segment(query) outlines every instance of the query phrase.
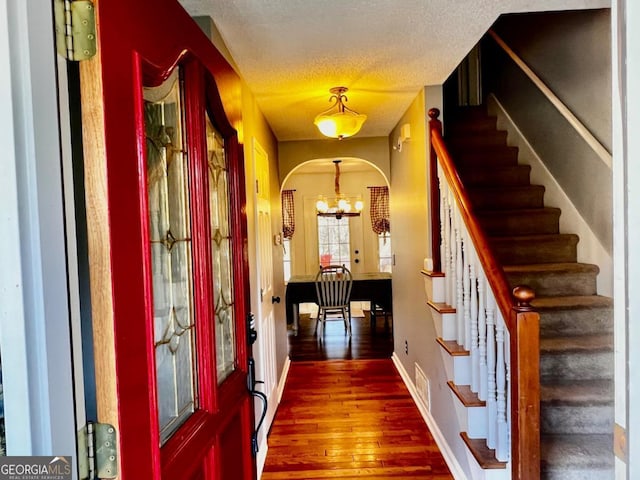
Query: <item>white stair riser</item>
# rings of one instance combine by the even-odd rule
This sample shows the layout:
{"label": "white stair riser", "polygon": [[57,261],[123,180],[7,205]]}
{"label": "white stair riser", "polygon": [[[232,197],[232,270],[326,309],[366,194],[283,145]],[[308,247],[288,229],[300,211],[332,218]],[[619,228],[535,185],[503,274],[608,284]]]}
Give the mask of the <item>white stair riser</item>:
{"label": "white stair riser", "polygon": [[441,335],[444,340],[456,340],[456,313],[445,313],[441,314],[442,320],[442,335]]}
{"label": "white stair riser", "polygon": [[437,336],[447,341],[456,339],[456,334],[455,327],[456,317],[455,313],[441,313],[437,311],[432,308],[431,312],[435,327]]}
{"label": "white stair riser", "polygon": [[509,462],[506,469],[482,469],[471,452],[467,449],[467,457],[471,472],[469,479],[478,480],[511,480],[511,466]]}
{"label": "white stair riser", "polygon": [[453,382],[458,385],[469,385],[471,382],[471,375],[470,356],[454,356],[453,359]]}
{"label": "white stair riser", "polygon": [[463,417],[465,424],[460,426],[462,432],[464,430],[471,439],[487,438],[487,414],[486,407],[466,407],[459,398],[452,391],[452,394],[457,410],[463,412],[462,418]]}
{"label": "white stair riser", "polygon": [[471,381],[471,371],[470,367],[471,363],[469,356],[452,356],[443,348],[441,348],[442,356],[446,374],[446,377],[458,385],[470,385]]}
{"label": "white stair riser", "polygon": [[445,303],[445,277],[434,277],[424,276],[424,285],[426,294],[429,301],[436,303]]}

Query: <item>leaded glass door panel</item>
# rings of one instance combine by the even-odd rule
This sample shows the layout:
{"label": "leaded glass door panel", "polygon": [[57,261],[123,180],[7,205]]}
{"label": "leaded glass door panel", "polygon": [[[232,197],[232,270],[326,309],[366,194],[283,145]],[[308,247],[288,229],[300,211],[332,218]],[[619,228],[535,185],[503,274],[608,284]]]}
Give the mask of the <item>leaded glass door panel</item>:
{"label": "leaded glass door panel", "polygon": [[217,383],[221,384],[236,368],[234,305],[234,293],[232,271],[233,262],[231,244],[232,240],[229,213],[229,171],[224,146],[224,140],[220,133],[216,130],[208,116],[206,117],[210,216],[212,266],[214,281],[215,316]]}
{"label": "leaded glass door panel", "polygon": [[165,441],[197,408],[196,364],[195,359],[193,291],[194,283],[192,261],[188,167],[183,144],[183,114],[179,76],[179,69],[175,69],[173,74],[159,87],[144,89],[145,128],[147,151],[147,168],[149,227],[153,296],[154,328],[158,412],[161,441]]}

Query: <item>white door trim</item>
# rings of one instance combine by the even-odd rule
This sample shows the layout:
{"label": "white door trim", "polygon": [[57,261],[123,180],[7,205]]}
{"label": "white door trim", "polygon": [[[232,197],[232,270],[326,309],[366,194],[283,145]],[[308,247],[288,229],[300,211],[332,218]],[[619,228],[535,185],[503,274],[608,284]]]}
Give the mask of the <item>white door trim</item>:
{"label": "white door trim", "polygon": [[0,217],[0,249],[3,267],[0,271],[0,350],[3,362],[4,399],[8,455],[71,455],[75,458],[75,430],[71,368],[68,295],[61,167],[53,23],[51,2],[19,2],[0,0],[0,102],[0,140],[4,150],[0,158],[0,204],[3,213]]}

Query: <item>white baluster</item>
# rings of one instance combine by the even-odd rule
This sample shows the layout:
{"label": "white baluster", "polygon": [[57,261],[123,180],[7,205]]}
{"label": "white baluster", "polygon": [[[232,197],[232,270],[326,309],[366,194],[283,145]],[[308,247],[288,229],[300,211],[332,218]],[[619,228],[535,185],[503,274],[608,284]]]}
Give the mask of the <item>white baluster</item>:
{"label": "white baluster", "polygon": [[471,314],[470,323],[471,328],[470,331],[471,344],[470,348],[471,364],[472,369],[471,374],[471,391],[478,393],[480,388],[479,359],[479,353],[478,304],[478,285],[476,272],[477,256],[472,244],[470,242],[469,249],[471,252],[469,265],[470,285],[470,310]]}
{"label": "white baluster", "polygon": [[442,269],[445,274],[445,301],[448,305],[452,304],[453,295],[451,285],[451,278],[452,274],[451,265],[451,240],[450,236],[451,224],[451,212],[449,200],[449,192],[448,185],[444,177],[442,177],[441,190],[441,203],[443,211],[442,220],[443,232],[442,237],[443,249],[444,253],[442,259]]}
{"label": "white baluster", "polygon": [[[440,168],[438,168],[438,181],[439,187],[440,209],[440,252],[441,264],[440,269],[442,272],[446,272],[446,244],[447,244],[445,235],[446,215],[446,205],[443,197],[445,181],[441,174]],[[446,292],[445,294],[445,300],[446,298]]]}
{"label": "white baluster", "polygon": [[455,267],[456,275],[456,307],[457,329],[457,343],[460,345],[464,345],[465,338],[464,317],[463,281],[464,283],[463,272],[462,237],[461,228],[461,220],[458,209],[456,209],[454,217],[456,248],[456,263]]}
{"label": "white baluster", "polygon": [[471,311],[470,313],[471,303],[470,262],[471,253],[470,252],[471,246],[466,229],[466,227],[462,232],[462,244],[463,260],[462,264],[463,272],[463,299],[464,339],[464,346],[466,350],[471,351]]}
{"label": "white baluster", "polygon": [[506,373],[505,372],[506,382],[506,395],[507,405],[506,414],[507,430],[506,439],[507,449],[509,460],[511,457],[511,414],[512,410],[511,401],[511,369],[510,362],[511,358],[510,353],[510,331],[505,327],[505,336],[504,345]]}
{"label": "white baluster", "polygon": [[453,193],[442,171],[439,166],[441,231],[441,245],[442,269],[446,276],[445,301],[456,310],[456,341],[470,351],[471,371],[471,389],[478,394],[479,399],[486,401],[487,446],[496,450],[496,458],[501,461],[510,461],[510,419],[511,403],[508,392],[511,387],[509,356],[509,335],[489,283],[465,226]]}
{"label": "white baluster", "polygon": [[496,457],[499,461],[508,461],[508,454],[509,450],[507,430],[506,401],[506,376],[505,351],[505,337],[504,333],[505,325],[500,314],[496,322],[496,386],[497,390],[496,394],[497,402],[497,432]]}
{"label": "white baluster", "polygon": [[496,365],[495,322],[495,312],[496,306],[493,294],[489,288],[487,290],[487,369],[488,373],[487,404],[488,429],[487,444],[489,448],[496,449],[497,425],[496,419],[497,413],[496,386]]}
{"label": "white baluster", "polygon": [[450,247],[450,264],[449,268],[450,276],[450,287],[451,297],[449,303],[450,306],[455,307],[457,303],[456,288],[457,283],[456,274],[456,257],[457,253],[456,244],[456,235],[455,216],[456,206],[450,191],[449,190],[448,201],[449,208],[450,234],[450,239],[449,243]]}
{"label": "white baluster", "polygon": [[480,384],[478,395],[480,400],[487,401],[487,396],[488,375],[487,370],[487,323],[486,301],[487,281],[483,270],[479,268],[478,291],[479,304],[478,333],[479,368]]}

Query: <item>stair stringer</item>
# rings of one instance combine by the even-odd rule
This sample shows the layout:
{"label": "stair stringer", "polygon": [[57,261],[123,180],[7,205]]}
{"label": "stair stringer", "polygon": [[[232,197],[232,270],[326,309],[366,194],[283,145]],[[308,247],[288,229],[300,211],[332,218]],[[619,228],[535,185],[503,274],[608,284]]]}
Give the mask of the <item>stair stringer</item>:
{"label": "stair stringer", "polygon": [[599,265],[600,271],[597,280],[597,288],[598,294],[606,296],[613,296],[613,262],[612,255],[607,251],[551,173],[500,102],[494,95],[490,94],[486,100],[487,112],[491,115],[497,117],[497,128],[507,131],[507,145],[519,147],[518,163],[531,165],[531,183],[545,185],[545,206],[553,206],[561,209],[562,213],[560,217],[560,233],[576,233],[580,239],[577,246],[578,262]]}

